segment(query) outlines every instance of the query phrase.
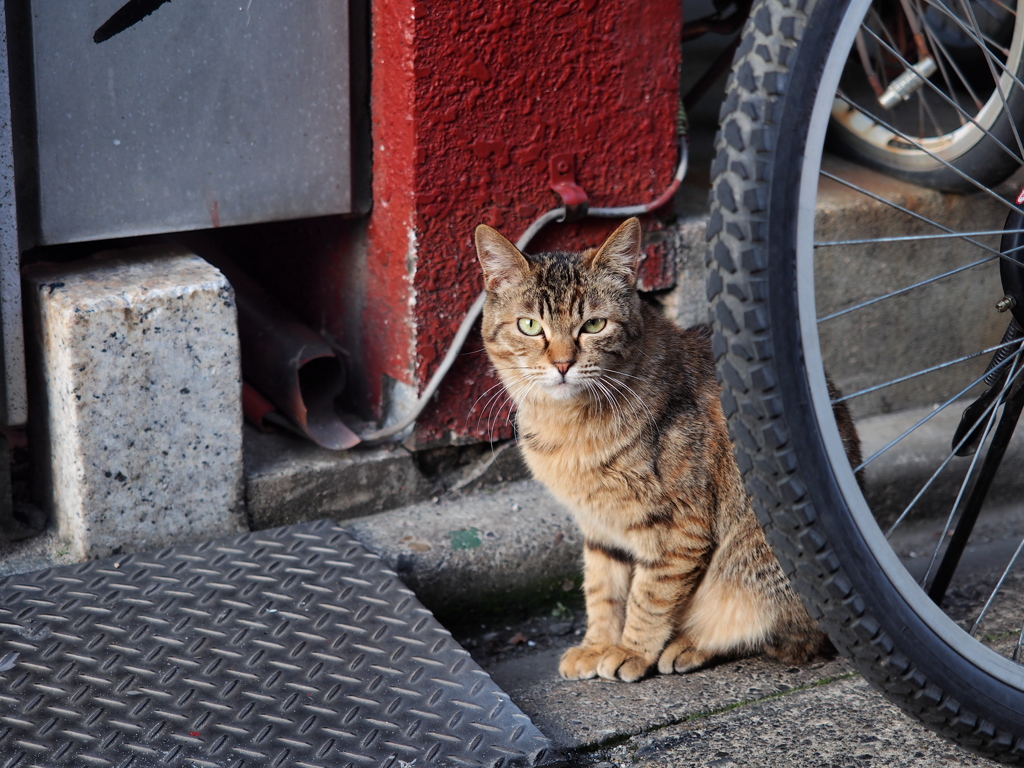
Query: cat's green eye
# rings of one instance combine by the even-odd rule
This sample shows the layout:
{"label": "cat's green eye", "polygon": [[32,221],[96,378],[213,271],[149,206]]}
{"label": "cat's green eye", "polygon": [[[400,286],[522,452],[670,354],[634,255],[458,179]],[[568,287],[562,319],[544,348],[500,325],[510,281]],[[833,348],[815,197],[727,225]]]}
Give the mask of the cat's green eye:
{"label": "cat's green eye", "polygon": [[604,329],[607,323],[606,319],[602,318],[593,318],[586,321],[582,326],[581,330],[586,333],[597,333]]}
{"label": "cat's green eye", "polygon": [[541,334],[543,330],[540,322],[532,318],[525,318],[519,318],[517,323],[518,329],[524,334],[528,336],[537,336]]}

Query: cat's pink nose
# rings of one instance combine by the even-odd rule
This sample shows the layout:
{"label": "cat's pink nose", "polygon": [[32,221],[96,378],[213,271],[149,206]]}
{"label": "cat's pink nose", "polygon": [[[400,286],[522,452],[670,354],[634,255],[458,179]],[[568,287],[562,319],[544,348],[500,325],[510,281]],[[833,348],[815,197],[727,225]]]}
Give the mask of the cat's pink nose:
{"label": "cat's pink nose", "polygon": [[554,367],[559,371],[562,376],[565,376],[570,367],[572,366],[574,361],[566,361],[564,362],[553,362]]}

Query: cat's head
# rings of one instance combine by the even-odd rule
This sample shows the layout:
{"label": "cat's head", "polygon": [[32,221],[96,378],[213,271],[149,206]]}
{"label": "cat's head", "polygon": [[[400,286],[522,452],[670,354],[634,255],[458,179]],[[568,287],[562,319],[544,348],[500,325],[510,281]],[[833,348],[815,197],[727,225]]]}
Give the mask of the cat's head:
{"label": "cat's head", "polygon": [[485,347],[509,394],[519,404],[531,399],[567,400],[584,399],[607,400],[629,368],[643,329],[636,284],[641,248],[641,229],[637,218],[627,220],[600,247],[579,253],[557,252],[526,256],[494,229],[480,224],[474,236],[487,294],[482,324]]}

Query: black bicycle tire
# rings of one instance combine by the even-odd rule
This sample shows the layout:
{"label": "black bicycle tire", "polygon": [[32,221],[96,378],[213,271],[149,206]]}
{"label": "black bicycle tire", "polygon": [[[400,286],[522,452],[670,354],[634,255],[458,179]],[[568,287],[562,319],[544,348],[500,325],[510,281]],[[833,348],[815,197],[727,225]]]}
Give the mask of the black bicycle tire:
{"label": "black bicycle tire", "polygon": [[[863,164],[909,182],[941,190],[955,192],[972,192],[977,188],[963,177],[968,176],[986,186],[994,186],[1012,174],[1020,166],[1011,161],[997,141],[988,136],[981,137],[958,154],[947,158],[959,171],[921,155],[918,162],[935,163],[929,170],[916,169],[906,164],[900,155],[871,144],[854,132],[837,123],[833,123],[830,140],[834,150]],[[991,125],[990,131],[1005,147],[1016,147],[1017,140],[1011,124],[1024,125],[1024,89],[1018,87],[1013,90]],[[1015,74],[1018,80],[1024,80],[1024,49],[1016,65]]]}
{"label": "black bicycle tire", "polygon": [[713,343],[723,402],[740,467],[758,515],[787,575],[841,653],[873,684],[902,709],[940,733],[981,754],[1008,762],[1024,762],[1024,685],[1013,686],[991,676],[976,660],[953,649],[911,608],[906,595],[883,571],[861,528],[850,513],[814,417],[796,313],[794,221],[804,147],[808,139],[809,112],[823,63],[850,0],[760,0],[753,9],[727,87],[712,169],[707,292],[712,305]]}

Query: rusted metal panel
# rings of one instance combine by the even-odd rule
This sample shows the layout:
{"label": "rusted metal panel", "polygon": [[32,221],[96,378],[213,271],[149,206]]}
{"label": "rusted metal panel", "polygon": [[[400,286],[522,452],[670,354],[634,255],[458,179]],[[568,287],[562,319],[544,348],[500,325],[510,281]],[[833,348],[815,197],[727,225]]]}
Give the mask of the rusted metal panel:
{"label": "rusted metal panel", "polygon": [[195,229],[352,211],[349,101],[348,6],[346,0],[276,0],[272,2],[140,2],[136,0],[31,0],[39,163],[39,240],[46,244]]}

